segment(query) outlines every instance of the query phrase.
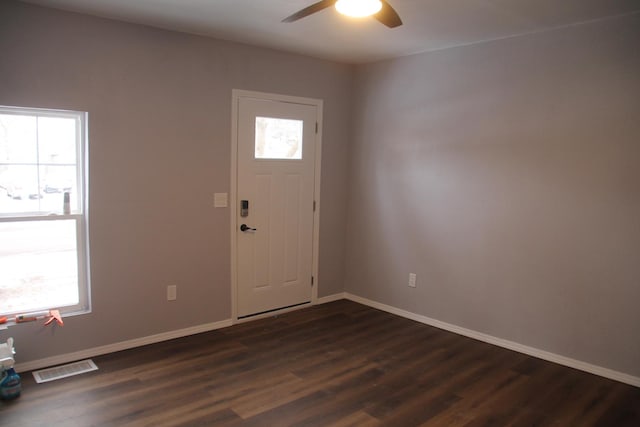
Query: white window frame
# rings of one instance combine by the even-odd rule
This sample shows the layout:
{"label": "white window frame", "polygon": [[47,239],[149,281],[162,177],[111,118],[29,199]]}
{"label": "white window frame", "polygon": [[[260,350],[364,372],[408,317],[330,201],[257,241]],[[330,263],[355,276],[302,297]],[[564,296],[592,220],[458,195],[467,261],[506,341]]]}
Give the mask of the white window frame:
{"label": "white window frame", "polygon": [[[76,224],[76,239],[78,291],[79,300],[78,304],[62,307],[52,307],[34,308],[34,310],[49,309],[59,309],[65,316],[89,313],[91,309],[91,301],[89,265],[88,203],[88,113],[80,111],[18,107],[0,105],[0,114],[11,115],[70,118],[76,119],[76,163],[77,205],[76,209],[67,214],[63,213],[53,215],[47,212],[34,212],[0,213],[0,223],[35,221],[47,221],[74,220]],[[5,312],[0,314],[9,317],[20,313],[10,312]]]}

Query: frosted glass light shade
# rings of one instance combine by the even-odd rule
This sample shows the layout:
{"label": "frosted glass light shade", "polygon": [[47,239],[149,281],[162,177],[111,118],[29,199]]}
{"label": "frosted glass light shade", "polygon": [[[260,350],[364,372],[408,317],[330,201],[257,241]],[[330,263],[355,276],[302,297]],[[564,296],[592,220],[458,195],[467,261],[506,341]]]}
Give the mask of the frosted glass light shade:
{"label": "frosted glass light shade", "polygon": [[335,5],[336,9],[342,14],[353,17],[364,17],[372,15],[380,11],[382,7],[381,1],[377,0],[338,0]]}

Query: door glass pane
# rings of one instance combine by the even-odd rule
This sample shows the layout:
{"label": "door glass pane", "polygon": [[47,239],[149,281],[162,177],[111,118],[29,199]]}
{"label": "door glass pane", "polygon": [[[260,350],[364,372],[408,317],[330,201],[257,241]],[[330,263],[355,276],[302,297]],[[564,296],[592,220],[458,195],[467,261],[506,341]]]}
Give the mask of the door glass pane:
{"label": "door glass pane", "polygon": [[303,121],[297,120],[275,118],[263,117],[256,117],[255,136],[255,159],[302,159],[303,129]]}

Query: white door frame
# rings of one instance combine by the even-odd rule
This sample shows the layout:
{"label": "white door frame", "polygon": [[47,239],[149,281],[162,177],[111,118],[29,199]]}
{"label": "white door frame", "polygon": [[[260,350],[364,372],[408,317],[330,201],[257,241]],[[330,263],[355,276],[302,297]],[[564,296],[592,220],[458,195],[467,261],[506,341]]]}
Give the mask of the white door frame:
{"label": "white door frame", "polygon": [[317,128],[315,147],[314,198],[315,208],[313,219],[312,268],[313,279],[312,294],[310,306],[317,304],[318,294],[319,225],[321,203],[320,198],[321,156],[322,126],[323,100],[316,99],[234,89],[232,91],[231,146],[230,206],[231,256],[231,318],[233,323],[251,320],[301,308],[306,305],[297,306],[293,308],[280,310],[239,320],[237,314],[237,250],[238,210],[237,187],[238,159],[238,122],[239,118],[238,111],[240,98],[249,98],[272,101],[284,102],[316,106],[316,116]]}

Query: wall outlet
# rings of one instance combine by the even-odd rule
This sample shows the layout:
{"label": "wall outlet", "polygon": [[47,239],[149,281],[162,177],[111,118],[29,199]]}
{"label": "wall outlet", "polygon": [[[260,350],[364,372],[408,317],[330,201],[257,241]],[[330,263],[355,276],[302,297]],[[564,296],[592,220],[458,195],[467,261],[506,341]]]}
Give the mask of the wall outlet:
{"label": "wall outlet", "polygon": [[169,301],[173,301],[177,299],[177,286],[175,285],[171,285],[167,286],[167,300]]}
{"label": "wall outlet", "polygon": [[416,288],[416,274],[414,273],[410,273],[409,276],[408,286],[414,288]]}

